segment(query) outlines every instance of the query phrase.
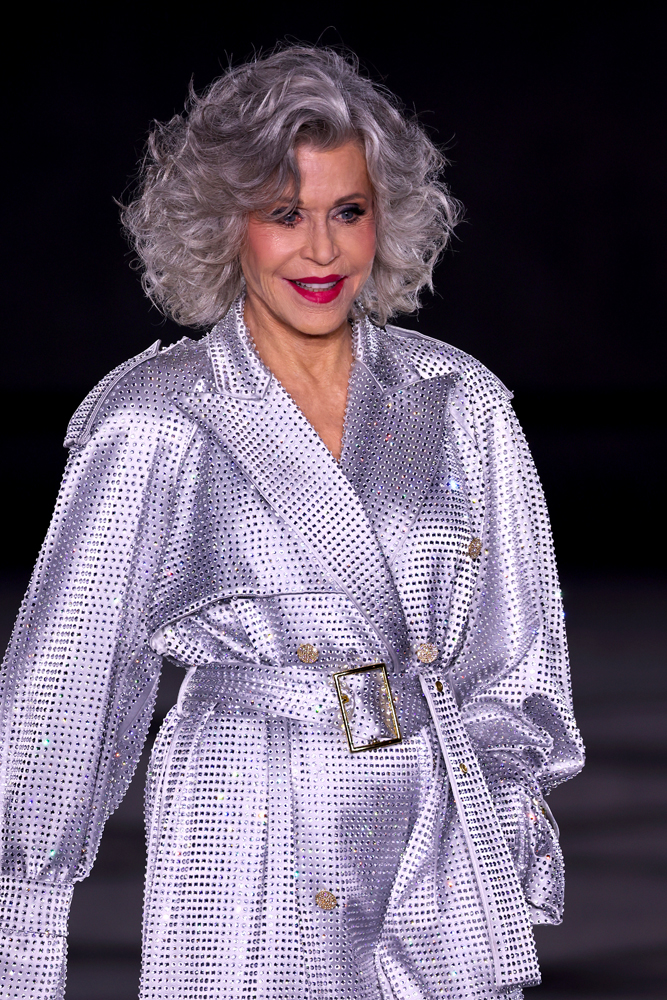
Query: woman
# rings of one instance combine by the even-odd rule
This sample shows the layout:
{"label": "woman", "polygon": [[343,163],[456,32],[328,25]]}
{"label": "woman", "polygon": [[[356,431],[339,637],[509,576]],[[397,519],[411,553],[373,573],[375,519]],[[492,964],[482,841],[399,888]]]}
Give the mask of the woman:
{"label": "woman", "polygon": [[73,883],[89,873],[105,821],[125,793],[149,726],[161,659],[167,656],[188,670],[178,698],[153,747],[147,793],[148,862],[141,997],[354,998],[392,1000],[519,996],[521,987],[540,981],[529,923],[561,920],[562,860],[545,793],[581,768],[583,752],[571,712],[561,608],[545,508],[536,474],[504,388],[482,365],[450,346],[384,323],[393,312],[411,312],[456,219],[456,206],[438,178],[442,161],[424,131],[349,62],[329,50],[293,46],[230,71],[152,135],[138,198],[123,213],[144,266],[144,287],[154,302],[184,325],[214,329],[202,339],[149,349],[108,375],[80,406],[67,431],[70,457],[58,505],[15,630],[4,668],[3,997],[62,997],[66,919]]}

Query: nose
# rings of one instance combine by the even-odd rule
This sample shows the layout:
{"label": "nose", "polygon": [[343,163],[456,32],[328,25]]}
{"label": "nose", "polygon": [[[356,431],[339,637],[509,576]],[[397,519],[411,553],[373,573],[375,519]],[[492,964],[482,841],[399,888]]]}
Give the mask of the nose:
{"label": "nose", "polygon": [[321,266],[329,265],[338,255],[338,250],[327,220],[312,219],[308,228],[308,238],[303,250],[304,257]]}

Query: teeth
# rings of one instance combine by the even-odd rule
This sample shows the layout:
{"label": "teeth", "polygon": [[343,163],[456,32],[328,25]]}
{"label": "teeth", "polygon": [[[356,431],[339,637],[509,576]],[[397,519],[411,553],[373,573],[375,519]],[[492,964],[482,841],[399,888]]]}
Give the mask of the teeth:
{"label": "teeth", "polygon": [[324,283],[307,283],[296,280],[293,282],[300,287],[313,291],[330,290],[339,282],[335,281]]}

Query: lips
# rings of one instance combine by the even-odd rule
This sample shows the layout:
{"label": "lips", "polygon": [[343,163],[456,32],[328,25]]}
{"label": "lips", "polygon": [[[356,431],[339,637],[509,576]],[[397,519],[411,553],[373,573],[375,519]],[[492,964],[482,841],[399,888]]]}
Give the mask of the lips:
{"label": "lips", "polygon": [[340,294],[346,276],[334,274],[322,277],[310,276],[297,279],[286,279],[301,296],[311,302],[319,304],[325,304],[334,300]]}

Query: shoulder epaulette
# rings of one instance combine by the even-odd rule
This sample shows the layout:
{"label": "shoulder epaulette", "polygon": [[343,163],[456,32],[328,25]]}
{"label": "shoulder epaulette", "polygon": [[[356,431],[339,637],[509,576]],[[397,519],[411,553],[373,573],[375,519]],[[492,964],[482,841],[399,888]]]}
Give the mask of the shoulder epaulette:
{"label": "shoulder epaulette", "polygon": [[119,381],[132,370],[151,358],[156,356],[162,343],[158,340],[146,350],[119,365],[105,376],[88,394],[73,415],[69,423],[64,443],[65,448],[80,447],[88,441],[95,418],[108,395]]}

